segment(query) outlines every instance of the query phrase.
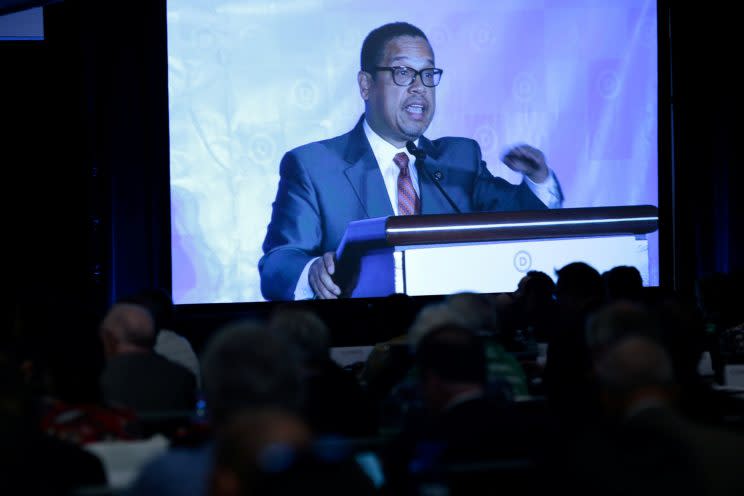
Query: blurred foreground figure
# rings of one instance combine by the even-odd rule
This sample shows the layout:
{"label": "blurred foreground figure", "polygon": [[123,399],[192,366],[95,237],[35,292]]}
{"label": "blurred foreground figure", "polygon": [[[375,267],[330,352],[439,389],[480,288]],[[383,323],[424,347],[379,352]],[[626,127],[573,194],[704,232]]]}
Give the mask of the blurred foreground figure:
{"label": "blurred foreground figure", "polygon": [[646,336],[636,335],[621,338],[607,347],[605,351],[595,357],[594,368],[599,386],[604,415],[604,428],[577,439],[572,456],[566,456],[567,486],[579,494],[632,494],[652,496],[662,494],[719,496],[744,494],[744,473],[741,469],[744,439],[741,435],[694,423],[682,414],[676,404],[679,390],[674,378],[672,363],[666,350],[656,341]]}
{"label": "blurred foreground figure", "polygon": [[374,486],[353,459],[345,456],[328,457],[319,447],[313,444],[311,431],[300,417],[287,411],[274,408],[246,410],[235,416],[221,429],[216,437],[214,467],[210,482],[209,496],[287,496],[299,494],[338,495],[368,495],[375,494]]}
{"label": "blurred foreground figure", "polygon": [[[249,320],[244,320],[231,323],[218,330],[209,341],[202,357],[202,374],[208,419],[213,432],[219,432],[236,415],[246,409],[277,408],[294,414],[300,411],[304,395],[300,357],[296,346],[279,333],[269,332],[262,323]],[[200,446],[189,448],[176,448],[157,458],[144,467],[129,494],[161,496],[203,496],[207,494],[214,455],[214,442],[212,438]]]}
{"label": "blurred foreground figure", "polygon": [[324,322],[312,311],[298,308],[279,307],[273,313],[268,324],[270,331],[284,336],[298,347],[301,360],[305,390],[305,397],[302,411],[303,417],[315,435],[374,436],[377,430],[377,413],[374,404],[353,373],[344,369],[330,358],[330,331]]}

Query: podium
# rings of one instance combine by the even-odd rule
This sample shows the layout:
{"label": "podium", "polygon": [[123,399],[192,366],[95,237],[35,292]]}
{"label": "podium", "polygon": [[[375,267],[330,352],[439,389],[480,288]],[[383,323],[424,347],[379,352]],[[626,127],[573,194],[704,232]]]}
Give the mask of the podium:
{"label": "podium", "polygon": [[449,294],[466,291],[477,292],[507,292],[515,290],[520,279],[530,270],[542,271],[553,277],[555,270],[575,261],[585,262],[601,272],[619,265],[635,266],[640,272],[644,282],[648,284],[649,266],[647,234],[658,229],[658,209],[650,204],[637,206],[574,208],[535,211],[395,216],[366,219],[350,223],[336,253],[337,269],[334,277],[346,297],[378,297],[402,292],[411,296]]}

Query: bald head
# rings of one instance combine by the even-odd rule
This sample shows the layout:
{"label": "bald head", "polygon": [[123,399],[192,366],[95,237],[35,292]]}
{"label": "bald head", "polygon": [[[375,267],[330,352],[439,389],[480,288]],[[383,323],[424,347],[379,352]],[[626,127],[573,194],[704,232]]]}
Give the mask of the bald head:
{"label": "bald head", "polygon": [[156,330],[153,317],[147,308],[141,305],[126,303],[118,303],[113,305],[102,321],[100,331],[108,355],[126,351],[146,351],[153,349],[156,338]]}

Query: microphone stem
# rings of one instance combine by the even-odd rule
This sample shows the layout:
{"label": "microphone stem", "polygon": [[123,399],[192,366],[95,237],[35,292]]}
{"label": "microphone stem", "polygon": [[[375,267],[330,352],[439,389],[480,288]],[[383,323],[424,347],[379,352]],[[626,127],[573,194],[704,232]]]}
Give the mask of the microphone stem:
{"label": "microphone stem", "polygon": [[424,160],[426,156],[426,152],[416,146],[412,141],[408,141],[406,144],[407,151],[415,157],[417,162],[421,161],[421,168],[442,194],[455,212],[457,213],[461,213],[461,211],[443,188],[438,179],[436,179],[427,167]]}

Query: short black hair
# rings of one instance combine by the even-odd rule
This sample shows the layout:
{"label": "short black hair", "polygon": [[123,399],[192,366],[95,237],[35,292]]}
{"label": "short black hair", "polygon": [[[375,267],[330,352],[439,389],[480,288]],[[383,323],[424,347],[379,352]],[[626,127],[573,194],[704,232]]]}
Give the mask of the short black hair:
{"label": "short black hair", "polygon": [[558,277],[556,285],[556,295],[559,302],[570,299],[578,301],[582,300],[596,302],[601,302],[604,298],[605,289],[604,282],[600,273],[593,267],[583,262],[572,262],[555,271]]}
{"label": "short black hair", "polygon": [[521,294],[530,294],[541,297],[541,299],[551,299],[555,292],[555,282],[547,273],[536,270],[529,270],[519,283],[518,292]]}
{"label": "short black hair", "polygon": [[616,266],[602,274],[608,298],[613,300],[624,299],[639,301],[642,297],[643,285],[642,277],[639,270],[633,266]]}
{"label": "short black hair", "polygon": [[421,37],[429,43],[429,40],[421,29],[411,24],[404,22],[394,22],[379,27],[370,32],[365,39],[362,46],[361,55],[361,70],[374,75],[375,73],[374,68],[378,66],[384,56],[384,51],[387,43],[394,38],[402,36]]}

